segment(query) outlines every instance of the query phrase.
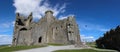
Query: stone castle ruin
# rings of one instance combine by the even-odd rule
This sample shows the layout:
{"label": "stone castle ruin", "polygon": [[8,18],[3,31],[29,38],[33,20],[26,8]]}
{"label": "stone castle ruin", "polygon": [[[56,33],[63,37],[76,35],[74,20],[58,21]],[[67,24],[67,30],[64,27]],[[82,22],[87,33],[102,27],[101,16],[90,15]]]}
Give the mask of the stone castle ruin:
{"label": "stone castle ruin", "polygon": [[38,45],[50,43],[63,44],[79,44],[81,43],[79,31],[78,25],[76,23],[74,16],[70,16],[66,19],[60,20],[56,19],[53,15],[53,12],[49,10],[50,11],[46,11],[45,14],[45,16],[40,19],[37,23],[32,21],[33,19],[32,13],[27,17],[29,18],[25,18],[18,13],[16,15],[16,19],[14,29],[14,33],[12,45],[14,46],[21,45],[29,45],[27,46],[32,45]]}

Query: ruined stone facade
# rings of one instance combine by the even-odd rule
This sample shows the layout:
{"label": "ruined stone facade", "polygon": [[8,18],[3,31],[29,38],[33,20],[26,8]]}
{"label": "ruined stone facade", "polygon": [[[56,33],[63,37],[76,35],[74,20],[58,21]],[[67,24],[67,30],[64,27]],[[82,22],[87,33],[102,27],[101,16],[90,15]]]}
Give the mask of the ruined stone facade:
{"label": "ruined stone facade", "polygon": [[77,24],[76,23],[74,16],[70,16],[66,19],[60,20],[56,19],[53,15],[53,12],[51,11],[46,11],[45,14],[45,16],[40,19],[37,23],[32,21],[33,17],[32,18],[32,13],[27,17],[29,18],[25,18],[18,13],[16,14],[16,18],[14,30],[13,42],[12,43],[13,46],[22,45],[29,45],[27,46],[32,45],[38,45],[50,43],[63,44],[77,44],[81,43],[79,32],[79,29]]}

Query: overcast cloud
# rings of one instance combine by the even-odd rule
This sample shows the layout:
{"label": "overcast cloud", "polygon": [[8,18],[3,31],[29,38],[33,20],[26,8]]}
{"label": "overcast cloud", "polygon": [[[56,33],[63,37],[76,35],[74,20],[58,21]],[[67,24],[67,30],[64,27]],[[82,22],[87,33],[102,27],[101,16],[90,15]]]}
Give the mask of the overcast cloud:
{"label": "overcast cloud", "polygon": [[56,7],[52,7],[50,3],[49,5],[50,2],[47,0],[14,0],[14,4],[13,4],[16,9],[16,11],[14,12],[19,13],[23,15],[28,16],[32,11],[33,13],[33,17],[38,19],[42,18],[40,17],[43,16],[45,11],[50,10],[52,10],[54,12],[54,16],[56,16],[60,13],[62,13],[66,11],[65,8],[66,8],[66,4],[64,2],[61,6],[58,2],[55,6]]}

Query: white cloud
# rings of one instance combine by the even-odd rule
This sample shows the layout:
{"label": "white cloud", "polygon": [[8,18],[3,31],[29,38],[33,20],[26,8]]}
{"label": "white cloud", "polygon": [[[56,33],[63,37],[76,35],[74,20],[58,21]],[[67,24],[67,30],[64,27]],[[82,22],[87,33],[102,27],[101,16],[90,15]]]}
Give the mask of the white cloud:
{"label": "white cloud", "polygon": [[0,45],[7,44],[11,44],[12,42],[12,35],[1,35],[0,33]]}
{"label": "white cloud", "polygon": [[14,26],[15,21],[11,21],[13,22],[9,22],[1,23],[0,25],[0,29],[4,29],[9,28],[13,26]]}
{"label": "white cloud", "polygon": [[10,23],[3,23],[1,24],[0,25],[0,29],[7,28],[11,27],[10,26]]}
{"label": "white cloud", "polygon": [[79,25],[81,30],[88,30],[92,31],[90,30],[99,31],[103,31],[101,32],[107,31],[110,29],[106,28],[102,25],[93,24],[84,22],[80,22]]}
{"label": "white cloud", "polygon": [[54,12],[54,16],[56,16],[60,13],[61,13],[65,12],[66,4],[64,3],[61,7],[60,4],[56,4],[55,7],[51,7],[51,4],[48,3],[51,3],[47,0],[46,1],[44,0],[14,0],[14,4],[13,5],[15,6],[16,10],[15,12],[17,13],[18,11],[21,15],[22,14],[26,16],[28,16],[32,11],[33,13],[33,17],[38,19],[42,17],[40,16],[43,16],[45,11],[50,10],[52,10]]}
{"label": "white cloud", "polygon": [[67,16],[61,16],[60,15],[59,20],[67,19],[69,17]]}
{"label": "white cloud", "polygon": [[97,28],[101,31],[107,31],[111,29],[101,28]]}
{"label": "white cloud", "polygon": [[14,26],[14,23],[16,22],[12,21],[10,22],[5,22],[0,24],[0,30],[1,28],[0,32],[3,32],[1,33],[6,32],[7,32],[11,31]]}
{"label": "white cloud", "polygon": [[11,23],[13,27],[15,25],[15,21],[11,21],[13,22]]}
{"label": "white cloud", "polygon": [[5,23],[1,24],[2,27],[9,28],[10,27],[9,23]]}
{"label": "white cloud", "polygon": [[2,33],[5,33],[10,33],[13,29],[12,28],[14,24],[14,21],[10,21],[12,22],[5,22],[0,24],[0,33],[1,33],[3,34],[0,34],[0,45],[7,44],[11,44],[12,42],[12,35],[8,35]]}
{"label": "white cloud", "polygon": [[95,41],[95,38],[92,36],[80,35],[81,37],[82,42],[90,42]]}
{"label": "white cloud", "polygon": [[65,16],[61,16],[57,19],[61,20],[66,19],[70,16],[75,16],[72,14]]}

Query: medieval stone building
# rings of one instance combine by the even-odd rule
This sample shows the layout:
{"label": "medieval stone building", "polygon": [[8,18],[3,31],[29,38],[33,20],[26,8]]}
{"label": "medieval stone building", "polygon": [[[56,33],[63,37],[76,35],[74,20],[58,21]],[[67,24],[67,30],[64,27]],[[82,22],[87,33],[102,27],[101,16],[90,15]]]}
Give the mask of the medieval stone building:
{"label": "medieval stone building", "polygon": [[32,21],[33,17],[32,18],[32,13],[27,17],[29,18],[25,18],[18,13],[16,14],[16,18],[14,30],[13,42],[12,43],[13,46],[20,45],[38,45],[50,43],[63,44],[79,44],[81,42],[80,38],[78,25],[76,23],[74,16],[70,16],[66,19],[60,20],[56,19],[53,15],[53,12],[49,10],[50,11],[46,11],[45,13],[45,16],[40,19],[37,23]]}

